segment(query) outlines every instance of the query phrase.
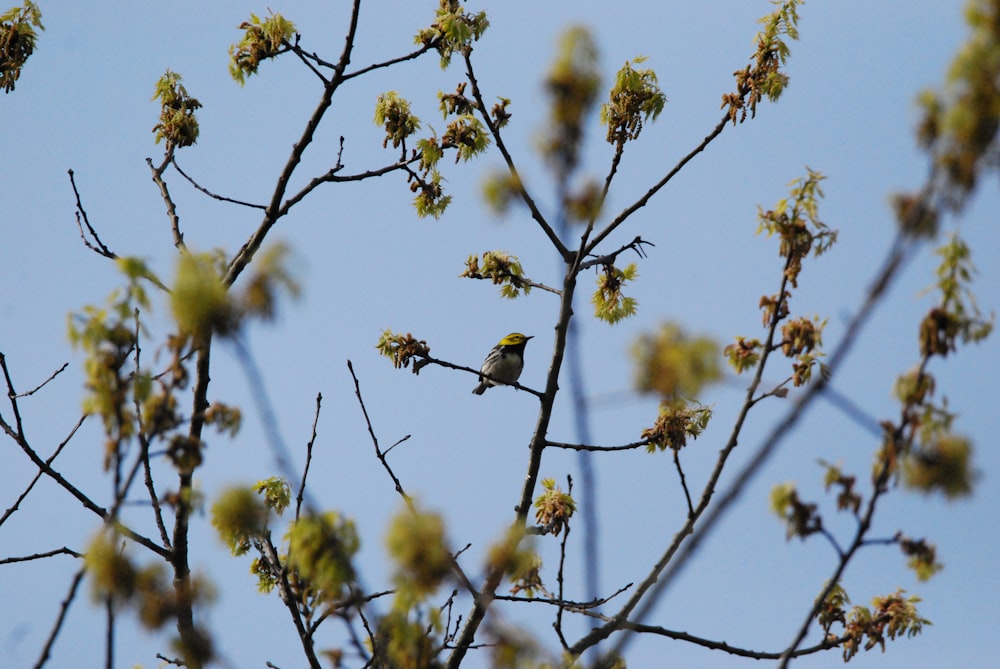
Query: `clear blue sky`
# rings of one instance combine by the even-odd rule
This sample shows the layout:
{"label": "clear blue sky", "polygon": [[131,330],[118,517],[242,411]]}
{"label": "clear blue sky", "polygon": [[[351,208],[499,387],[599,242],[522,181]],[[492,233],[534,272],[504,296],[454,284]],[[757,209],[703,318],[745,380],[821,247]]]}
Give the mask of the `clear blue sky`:
{"label": "clear blue sky", "polygon": [[[500,248],[520,257],[529,277],[557,285],[557,260],[536,225],[520,210],[500,221],[483,205],[479,185],[501,160],[494,153],[460,169],[443,165],[454,204],[441,220],[417,220],[401,177],[319,188],[271,233],[291,246],[304,296],[283,306],[277,325],[251,328],[247,339],[266,380],[284,439],[301,463],[318,391],[325,397],[310,485],[318,503],[354,517],[364,532],[359,567],[369,588],[386,588],[383,527],[400,502],[372,451],[344,361],[352,359],[382,444],[413,435],[391,455],[406,490],[443,515],[470,571],[510,518],[519,493],[537,407],[533,396],[504,389],[473,397],[474,377],[434,367],[414,376],[377,357],[373,346],[384,327],[426,338],[435,356],[471,367],[507,331],[533,333],[522,383],[539,388],[548,365],[557,301],[544,291],[510,303],[489,284],[457,279],[467,255]],[[0,99],[0,343],[20,391],[30,389],[68,360],[70,368],[42,392],[20,401],[28,434],[44,455],[63,439],[80,415],[81,359],[66,340],[66,313],[102,300],[120,281],[112,265],[82,246],[66,170],[73,169],[91,221],[114,252],[142,257],[169,279],[175,261],[168,221],[144,159],[161,155],[150,131],[158,116],[152,86],[167,67],[182,74],[189,92],[202,102],[200,142],[178,156],[183,168],[213,190],[242,200],[263,201],[321,93],[311,74],[292,58],[266,65],[241,89],[227,74],[227,50],[249,12],[279,11],[298,25],[305,47],[332,61],[340,54],[347,2],[77,3],[42,1],[46,29],[14,92]],[[942,81],[947,63],[965,35],[958,3],[806,3],[789,66],[791,86],[779,104],[762,106],[756,120],[727,131],[609,242],[609,249],[638,235],[657,244],[639,264],[639,315],[613,328],[589,318],[585,282],[577,305],[595,442],[632,442],[655,417],[655,401],[631,394],[629,343],[666,319],[727,342],[737,335],[760,336],[759,296],[777,291],[780,270],[774,241],[754,236],[756,205],[772,206],[807,166],[827,174],[821,218],[841,233],[835,250],[806,268],[792,311],[829,317],[826,345],[834,347],[892,236],[889,194],[919,185],[927,167],[912,141],[916,91]],[[540,86],[560,32],[574,23],[591,28],[600,50],[605,89],[624,60],[645,54],[670,102],[627,153],[607,211],[627,206],[705,136],[720,118],[719,101],[752,51],[757,18],[771,10],[764,0],[710,2],[490,3],[491,28],[476,49],[477,74],[486,96],[511,98],[508,144],[544,208],[551,190],[533,148],[546,112]],[[999,346],[994,339],[933,364],[939,391],[960,415],[957,430],[974,438],[980,481],[972,498],[951,504],[898,490],[885,499],[875,534],[890,537],[898,530],[935,543],[946,569],[928,583],[918,583],[895,548],[867,548],[848,571],[845,584],[856,604],[901,587],[925,598],[920,611],[935,623],[920,637],[854,658],[852,666],[986,666],[1000,654],[996,623],[1000,454],[995,447]],[[822,402],[808,415],[648,621],[754,650],[779,650],[787,644],[836,560],[820,539],[786,543],[782,523],[768,512],[767,493],[775,482],[796,481],[806,497],[822,502],[831,528],[845,538],[852,525],[835,516],[816,459],[835,461],[866,479],[875,443],[871,435]],[[607,592],[642,578],[682,520],[684,501],[668,456],[633,452],[596,456],[603,587]],[[233,560],[211,531],[206,513],[194,518],[192,566],[218,584],[218,602],[204,614],[231,666],[301,665],[294,631],[278,598],[257,595],[246,558]],[[359,172],[393,160],[371,120],[377,94],[392,89],[411,100],[425,125],[444,131],[435,95],[462,80],[459,67],[442,72],[434,55],[346,85],[299,170],[297,184],[332,167],[343,135],[346,172]],[[916,361],[916,323],[928,307],[934,260],[928,249],[908,267],[833,386],[879,419],[895,417],[892,380]],[[0,666],[33,665],[77,565],[66,557],[0,568]],[[215,349],[211,399],[243,406],[247,420],[237,440],[212,439],[197,480],[209,503],[223,485],[255,481],[274,472],[274,461],[234,352],[222,344]],[[45,480],[0,531],[3,556],[85,545],[99,521]],[[189,247],[235,251],[259,222],[257,212],[211,201],[168,173]],[[360,66],[406,52],[436,2],[366,2],[353,64]],[[1000,196],[991,178],[959,225],[981,270],[975,291],[985,312],[1000,304]],[[742,379],[711,390],[702,400],[717,408],[713,426],[682,453],[688,481],[699,488],[731,426],[744,383]],[[74,605],[50,667],[96,666],[103,661],[103,614],[82,598]],[[630,647],[629,666],[727,667],[750,662],[664,639],[641,639]],[[90,420],[56,464],[99,502],[111,487],[101,474],[102,436]],[[155,666],[164,641],[125,623],[118,638],[117,666]],[[8,440],[0,466],[1,507],[9,507],[35,472]],[[735,457],[737,466],[786,408],[778,400],[752,414]],[[586,156],[588,172],[602,177],[610,154],[594,117]],[[541,475],[578,478],[576,455],[547,451]],[[548,640],[550,613],[505,608],[503,621],[531,625]],[[557,412],[551,438],[574,441],[568,407]],[[584,598],[581,566],[567,569],[569,596]],[[840,665],[838,652],[797,662],[802,668]],[[558,556],[550,539],[541,543],[551,585]],[[170,324],[162,308],[151,328],[160,335]],[[127,517],[139,525],[149,520],[135,509]],[[321,645],[343,638],[333,628]]]}

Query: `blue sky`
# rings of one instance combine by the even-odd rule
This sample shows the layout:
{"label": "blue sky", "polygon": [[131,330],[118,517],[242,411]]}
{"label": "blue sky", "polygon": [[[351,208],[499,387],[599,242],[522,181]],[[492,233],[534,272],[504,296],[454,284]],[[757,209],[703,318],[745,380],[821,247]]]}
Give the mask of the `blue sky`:
{"label": "blue sky", "polygon": [[[454,546],[472,545],[464,558],[474,574],[483,551],[512,518],[536,413],[535,398],[503,388],[476,398],[473,376],[433,367],[414,377],[376,356],[374,345],[385,327],[427,339],[435,356],[475,368],[488,348],[510,330],[533,334],[522,383],[540,388],[548,365],[557,300],[540,290],[519,301],[502,300],[493,286],[457,278],[468,255],[499,248],[519,256],[529,276],[550,286],[560,282],[555,254],[523,210],[498,220],[482,202],[480,184],[502,162],[493,153],[465,166],[443,165],[454,204],[440,220],[417,220],[400,176],[319,188],[271,233],[291,247],[304,297],[283,306],[277,324],[251,327],[246,340],[264,376],[284,439],[301,465],[318,391],[325,397],[310,485],[318,504],[352,515],[363,529],[360,569],[370,588],[386,587],[383,527],[401,503],[371,450],[345,361],[352,360],[382,444],[413,435],[392,453],[392,465],[408,491],[446,517]],[[46,29],[15,90],[0,101],[0,347],[22,392],[70,361],[69,370],[21,405],[29,436],[44,454],[64,438],[80,415],[81,357],[66,340],[66,313],[100,301],[121,282],[113,266],[83,247],[76,230],[67,169],[73,169],[91,221],[117,254],[143,256],[162,277],[172,277],[175,257],[164,207],[144,161],[161,155],[150,131],[157,117],[152,85],[167,67],[182,74],[188,91],[203,103],[199,144],[180,153],[181,166],[210,189],[242,200],[263,201],[321,93],[310,73],[292,58],[268,64],[241,89],[227,74],[227,50],[249,12],[279,11],[296,23],[307,48],[335,61],[345,32],[346,3],[292,2],[257,5],[228,1],[212,3],[41,2]],[[780,270],[774,241],[755,236],[757,204],[769,208],[809,166],[828,175],[820,217],[841,234],[833,252],[808,265],[792,304],[794,313],[830,318],[825,340],[832,349],[860,300],[893,233],[889,194],[919,185],[928,168],[912,140],[917,90],[939,83],[965,32],[957,2],[873,3],[806,3],[788,69],[792,84],[778,105],[763,105],[754,121],[729,129],[608,242],[608,250],[639,235],[654,243],[631,293],[639,300],[639,315],[612,328],[588,316],[589,277],[583,280],[577,310],[594,441],[607,444],[632,442],[655,417],[655,401],[631,394],[630,341],[668,319],[721,340],[760,335],[758,297],[777,291]],[[600,50],[604,90],[623,61],[645,54],[669,100],[663,115],[628,149],[607,210],[613,213],[631,203],[709,132],[721,116],[718,102],[752,51],[757,18],[771,10],[767,1],[729,0],[697,3],[496,3],[487,7],[492,25],[474,55],[486,98],[511,98],[507,143],[543,208],[551,204],[551,185],[534,149],[546,112],[541,83],[561,32],[571,24],[589,27]],[[919,584],[894,548],[868,548],[849,569],[844,583],[856,604],[901,587],[924,598],[920,611],[935,623],[921,636],[854,659],[853,666],[985,666],[1000,653],[995,633],[998,478],[996,393],[1000,351],[995,338],[933,365],[940,393],[960,415],[957,430],[974,438],[980,481],[973,497],[951,504],[899,490],[885,498],[875,534],[889,537],[898,530],[936,543],[945,571]],[[844,537],[852,530],[822,491],[820,457],[866,477],[875,443],[871,435],[823,402],[803,420],[663,600],[648,622],[757,650],[779,650],[789,641],[836,558],[820,540],[786,542],[781,522],[768,512],[767,493],[776,482],[796,481],[805,497],[822,501],[830,526]],[[669,457],[632,452],[595,456],[604,591],[641,579],[683,519],[684,504]],[[461,70],[442,71],[433,55],[346,85],[303,162],[297,184],[332,167],[343,135],[345,169],[359,172],[394,160],[372,118],[376,96],[390,89],[409,99],[426,126],[444,131],[435,92],[453,90]],[[299,656],[293,629],[277,599],[257,595],[245,559],[232,560],[213,534],[206,515],[197,516],[192,532],[194,568],[217,582],[219,599],[204,615],[232,666],[296,666]],[[929,302],[935,259],[928,248],[908,266],[833,385],[878,419],[895,416],[892,380],[916,362],[916,327]],[[77,564],[61,558],[0,569],[0,665],[33,665]],[[254,481],[274,472],[274,461],[236,356],[224,343],[215,350],[211,398],[243,406],[247,420],[237,440],[212,440],[198,483],[209,502],[224,485]],[[59,488],[44,481],[0,531],[3,555],[82,547],[100,524]],[[234,252],[258,224],[257,212],[212,201],[168,174],[189,247]],[[370,2],[363,8],[354,65],[361,66],[403,53],[433,14],[433,2]],[[1000,304],[999,192],[992,178],[957,224],[980,270],[975,292],[985,312]],[[681,454],[689,482],[698,489],[728,433],[746,382],[738,378],[700,397],[717,411],[709,430]],[[81,597],[72,610],[50,666],[92,666],[102,661],[103,615]],[[639,639],[630,646],[630,666],[728,667],[748,661],[663,639]],[[107,499],[98,428],[89,422],[56,466],[99,500]],[[118,639],[118,665],[154,666],[164,640],[126,624]],[[737,466],[787,408],[777,400],[752,413],[734,458]],[[9,442],[0,471],[7,508],[35,473]],[[611,155],[594,115],[584,170],[602,177]],[[547,451],[542,476],[579,478],[575,454]],[[502,620],[548,633],[551,618],[523,607],[503,609]],[[557,409],[552,438],[574,441],[568,403]],[[840,665],[839,654],[829,653],[795,663],[805,668]],[[552,583],[557,555],[552,541],[539,543]],[[581,566],[568,567],[567,582],[583,598]],[[163,304],[150,328],[161,335],[170,325]],[[138,525],[148,520],[135,508],[127,516]]]}

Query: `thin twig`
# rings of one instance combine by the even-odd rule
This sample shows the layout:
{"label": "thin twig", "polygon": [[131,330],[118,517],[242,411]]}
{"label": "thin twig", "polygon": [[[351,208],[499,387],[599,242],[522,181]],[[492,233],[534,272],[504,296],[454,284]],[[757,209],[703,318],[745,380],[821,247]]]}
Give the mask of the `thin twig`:
{"label": "thin twig", "polygon": [[0,559],[0,564],[8,564],[43,559],[59,555],[69,555],[76,558],[82,558],[84,555],[67,547],[62,547],[57,549],[25,556],[12,557]]}
{"label": "thin twig", "polygon": [[684,473],[679,460],[679,449],[673,449],[673,458],[679,477],[680,481],[686,500],[688,508],[688,515],[690,519],[694,514],[694,509]]}
{"label": "thin twig", "polygon": [[530,212],[533,218],[565,262],[570,262],[573,255],[559,238],[555,231],[543,215],[524,185],[513,159],[506,146],[495,122],[491,117],[479,87],[473,68],[471,58],[471,51],[465,51],[464,56],[467,77],[472,87],[472,92],[482,119],[486,124],[504,160],[516,186],[518,193]]}
{"label": "thin twig", "polygon": [[240,200],[217,194],[202,186],[185,172],[179,165],[174,157],[171,162],[178,173],[190,183],[195,189],[212,198],[217,200],[255,209],[265,210],[267,206],[253,203]]}
{"label": "thin twig", "polygon": [[[83,207],[80,194],[75,183],[74,171],[71,168],[68,172],[69,177],[76,202],[76,212],[75,216],[81,238],[87,248],[92,250],[102,256],[111,259],[116,259],[118,256],[107,247],[102,241],[96,231],[89,222],[89,218]],[[94,244],[88,240],[84,231],[84,225],[94,241]]]}
{"label": "thin twig", "polygon": [[64,622],[70,606],[75,599],[76,593],[86,571],[86,566],[84,565],[77,571],[72,580],[67,595],[61,603],[59,612],[41,653],[39,658],[34,665],[34,669],[41,669],[46,663],[50,657],[52,649]]}
{"label": "thin twig", "polygon": [[316,408],[312,425],[312,434],[306,446],[306,459],[296,499],[295,520],[299,520],[304,497],[304,493],[308,474],[311,463],[313,449],[317,436],[317,427],[321,408],[322,394],[317,392],[316,403]]}
{"label": "thin twig", "polygon": [[40,390],[68,367],[69,363],[65,362],[60,368],[55,371],[43,382],[31,390],[17,395],[18,399],[30,396],[34,394]]}
{"label": "thin twig", "polygon": [[[20,505],[43,475],[43,471],[39,469],[26,488],[18,497],[13,505],[7,509],[0,519],[0,526],[2,526],[6,519],[19,509]],[[79,419],[72,429],[67,437],[61,442],[53,453],[45,462],[50,465],[61,452],[82,425],[88,415],[84,414]]]}

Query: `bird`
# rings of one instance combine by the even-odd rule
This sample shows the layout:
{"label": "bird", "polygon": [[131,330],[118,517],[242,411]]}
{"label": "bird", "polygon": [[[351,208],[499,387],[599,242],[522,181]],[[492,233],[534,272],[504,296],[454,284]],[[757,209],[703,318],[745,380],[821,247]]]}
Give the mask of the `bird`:
{"label": "bird", "polygon": [[480,369],[479,384],[472,392],[480,396],[490,386],[509,384],[516,382],[520,376],[524,365],[524,351],[528,340],[534,337],[515,332],[504,337],[487,355]]}

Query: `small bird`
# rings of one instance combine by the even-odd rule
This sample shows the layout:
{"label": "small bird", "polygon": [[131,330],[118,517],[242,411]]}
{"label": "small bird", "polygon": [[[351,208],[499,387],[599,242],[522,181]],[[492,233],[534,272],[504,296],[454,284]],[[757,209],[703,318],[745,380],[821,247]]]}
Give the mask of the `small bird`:
{"label": "small bird", "polygon": [[[472,392],[478,395],[483,394],[487,388],[497,385],[508,384],[516,382],[520,376],[524,365],[523,355],[527,341],[533,337],[514,332],[504,337],[489,353],[481,366],[479,384]],[[482,375],[487,375],[493,378],[486,378]]]}

